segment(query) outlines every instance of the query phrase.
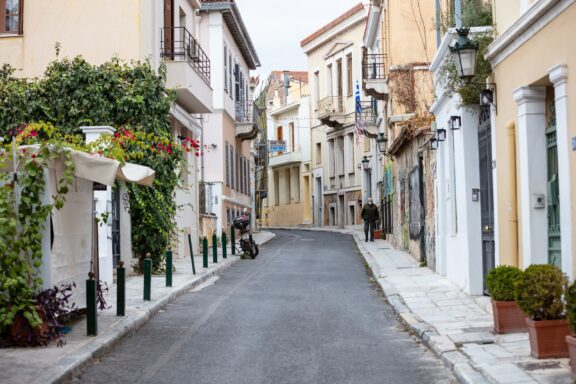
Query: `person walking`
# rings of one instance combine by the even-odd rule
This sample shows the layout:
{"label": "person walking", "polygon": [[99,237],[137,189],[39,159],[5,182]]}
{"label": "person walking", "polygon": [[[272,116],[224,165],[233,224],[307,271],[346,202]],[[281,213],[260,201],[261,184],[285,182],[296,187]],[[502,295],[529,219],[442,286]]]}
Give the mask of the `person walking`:
{"label": "person walking", "polygon": [[365,242],[368,242],[369,238],[372,243],[374,240],[374,233],[376,225],[376,221],[377,221],[379,217],[379,213],[378,208],[373,202],[372,198],[369,197],[366,205],[364,205],[361,212],[361,216],[364,221]]}

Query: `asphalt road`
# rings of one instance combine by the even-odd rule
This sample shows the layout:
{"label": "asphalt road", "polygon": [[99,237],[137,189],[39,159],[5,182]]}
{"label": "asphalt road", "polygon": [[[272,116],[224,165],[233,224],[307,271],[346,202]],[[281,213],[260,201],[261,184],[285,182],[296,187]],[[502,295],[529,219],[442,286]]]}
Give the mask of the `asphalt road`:
{"label": "asphalt road", "polygon": [[202,288],[184,294],[135,333],[118,343],[112,352],[95,362],[73,381],[84,383],[202,383],[221,384],[350,383],[456,383],[451,374],[433,354],[420,345],[406,332],[370,281],[352,238],[342,234],[304,231],[276,231],[277,237],[263,246],[257,260],[245,260],[226,270],[221,278]]}

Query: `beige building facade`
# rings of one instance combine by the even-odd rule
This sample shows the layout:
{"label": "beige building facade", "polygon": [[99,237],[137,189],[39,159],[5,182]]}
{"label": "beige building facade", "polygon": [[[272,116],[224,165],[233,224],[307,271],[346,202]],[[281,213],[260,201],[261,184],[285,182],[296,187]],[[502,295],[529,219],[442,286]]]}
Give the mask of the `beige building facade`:
{"label": "beige building facade", "polygon": [[495,101],[496,113],[493,118],[495,126],[494,145],[496,155],[495,170],[496,257],[498,264],[507,264],[525,267],[531,264],[551,263],[557,265],[573,279],[575,271],[574,254],[574,196],[576,177],[574,166],[575,158],[573,139],[576,135],[576,105],[574,96],[576,92],[576,51],[571,49],[576,19],[576,2],[559,0],[519,1],[495,0],[494,7],[497,37],[489,47],[485,57],[491,62],[497,90]]}
{"label": "beige building facade", "polygon": [[267,137],[269,141],[268,172],[268,196],[264,201],[264,225],[271,227],[291,227],[312,224],[312,215],[310,177],[310,145],[311,141],[309,120],[310,93],[308,82],[308,72],[300,71],[273,71],[270,76],[266,99],[267,131]]}
{"label": "beige building facade", "polygon": [[360,213],[363,201],[367,197],[367,193],[363,193],[363,177],[361,161],[365,155],[370,155],[371,142],[358,132],[355,113],[356,109],[355,91],[361,87],[362,73],[361,66],[363,36],[369,8],[360,3],[311,35],[302,40],[301,46],[308,58],[308,73],[311,90],[312,157],[311,155],[313,222],[317,225],[337,226],[341,227],[361,224]]}

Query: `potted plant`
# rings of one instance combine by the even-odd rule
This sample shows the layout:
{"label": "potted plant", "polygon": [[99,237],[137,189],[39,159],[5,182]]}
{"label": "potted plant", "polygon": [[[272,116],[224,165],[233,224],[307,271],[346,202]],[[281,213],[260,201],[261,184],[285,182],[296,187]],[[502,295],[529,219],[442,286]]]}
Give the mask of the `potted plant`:
{"label": "potted plant", "polygon": [[562,299],[564,283],[562,272],[556,267],[552,265],[531,265],[520,275],[515,285],[515,295],[517,304],[526,316],[532,356],[536,358],[563,357],[568,357],[568,349],[565,339],[569,332],[568,322],[565,317],[564,306]]}
{"label": "potted plant", "polygon": [[514,286],[519,277],[521,272],[518,268],[513,266],[501,265],[491,270],[487,276],[487,287],[492,303],[494,323],[494,331],[500,334],[518,332],[523,332],[527,330],[524,314],[516,304]]}
{"label": "potted plant", "polygon": [[567,287],[565,294],[566,310],[568,321],[572,334],[566,336],[566,341],[569,351],[570,361],[570,365],[572,370],[572,374],[576,376],[576,337],[572,335],[576,335],[576,281]]}

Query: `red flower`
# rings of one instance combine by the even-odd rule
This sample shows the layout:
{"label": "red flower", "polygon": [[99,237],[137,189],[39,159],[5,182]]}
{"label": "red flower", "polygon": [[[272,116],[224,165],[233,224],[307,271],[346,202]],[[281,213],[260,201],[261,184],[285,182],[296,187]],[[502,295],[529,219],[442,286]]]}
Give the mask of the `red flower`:
{"label": "red flower", "polygon": [[35,137],[39,134],[35,131],[31,131],[30,135],[34,137]]}
{"label": "red flower", "polygon": [[195,156],[197,156],[198,158],[199,154],[198,151],[197,153],[196,151]]}

